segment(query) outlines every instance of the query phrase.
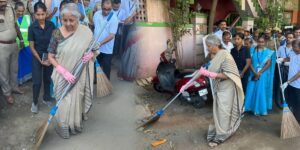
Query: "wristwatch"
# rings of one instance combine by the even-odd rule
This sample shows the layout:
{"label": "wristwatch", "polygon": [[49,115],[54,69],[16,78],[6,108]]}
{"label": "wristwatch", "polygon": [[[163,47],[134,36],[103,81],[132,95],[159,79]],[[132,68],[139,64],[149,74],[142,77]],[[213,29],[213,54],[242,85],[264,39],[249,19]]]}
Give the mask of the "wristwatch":
{"label": "wristwatch", "polygon": [[24,41],[25,40],[21,40],[19,41],[23,43]]}

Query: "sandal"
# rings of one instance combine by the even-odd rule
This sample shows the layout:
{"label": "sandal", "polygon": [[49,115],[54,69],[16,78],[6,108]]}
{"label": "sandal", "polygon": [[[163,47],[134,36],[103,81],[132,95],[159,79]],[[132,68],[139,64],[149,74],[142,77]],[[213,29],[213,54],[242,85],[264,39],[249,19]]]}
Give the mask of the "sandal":
{"label": "sandal", "polygon": [[26,93],[25,92],[18,88],[17,88],[13,90],[13,93],[22,95],[22,94]]}
{"label": "sandal", "polygon": [[219,144],[216,142],[211,141],[211,142],[208,143],[208,144],[210,148],[214,148],[218,146]]}
{"label": "sandal", "polygon": [[10,95],[11,96],[6,96],[7,103],[11,105],[14,104],[14,98]]}

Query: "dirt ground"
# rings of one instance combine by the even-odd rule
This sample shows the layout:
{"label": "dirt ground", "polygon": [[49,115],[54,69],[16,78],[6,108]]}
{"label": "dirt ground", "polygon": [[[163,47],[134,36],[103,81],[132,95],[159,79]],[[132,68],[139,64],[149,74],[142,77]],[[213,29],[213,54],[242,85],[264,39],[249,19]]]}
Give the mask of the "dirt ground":
{"label": "dirt ground", "polygon": [[[136,130],[138,120],[149,115],[151,111],[157,110],[166,103],[170,95],[158,93],[150,86],[146,87],[139,87],[135,83],[117,80],[115,74],[117,72],[113,71],[112,82],[114,86],[114,93],[108,97],[95,99],[89,115],[89,120],[84,122],[84,129],[82,133],[78,135],[74,135],[69,139],[62,139],[55,133],[54,124],[51,124],[41,147],[41,149],[50,150],[79,150],[83,149],[92,150],[140,150],[144,149],[167,150],[204,150],[209,149],[205,138],[208,126],[212,121],[212,110],[210,105],[200,109],[196,109],[192,106],[188,104],[182,104],[178,101],[172,104],[164,116],[155,124],[146,130],[146,132]],[[40,102],[40,113],[34,116],[30,111],[32,95],[31,90],[31,84],[30,82],[21,87],[26,91],[26,95],[16,95],[16,103],[12,106],[7,105],[2,96],[0,98],[0,150],[30,150],[33,142],[32,136],[36,128],[45,120],[50,109],[45,105]],[[244,118],[240,128],[229,140],[215,149],[220,150],[300,150],[300,138],[296,138],[289,140],[282,140],[279,138],[281,118],[280,110],[274,109],[268,116],[262,117],[247,115]],[[162,138],[167,140],[166,143],[156,147],[151,147],[151,142]]]}
{"label": "dirt ground", "polygon": [[[168,142],[154,149],[177,149],[181,150],[185,149],[192,150],[202,150],[211,149],[207,146],[206,135],[209,124],[212,122],[212,104],[209,104],[203,108],[199,109],[195,109],[192,105],[177,101],[172,105],[170,107],[164,116],[156,123],[147,129],[143,129],[147,132],[144,135],[145,141],[153,141],[159,139],[167,139]],[[232,137],[215,149],[218,150],[288,150],[300,150],[300,138],[285,140],[280,139],[281,111],[275,106],[273,106],[274,110],[267,116],[255,116],[250,114],[246,114],[239,129],[233,137]],[[168,94],[161,94],[154,91],[152,87],[148,86],[142,90],[137,94],[140,98],[140,102],[151,110],[157,110],[168,102],[166,100],[171,96]]]}

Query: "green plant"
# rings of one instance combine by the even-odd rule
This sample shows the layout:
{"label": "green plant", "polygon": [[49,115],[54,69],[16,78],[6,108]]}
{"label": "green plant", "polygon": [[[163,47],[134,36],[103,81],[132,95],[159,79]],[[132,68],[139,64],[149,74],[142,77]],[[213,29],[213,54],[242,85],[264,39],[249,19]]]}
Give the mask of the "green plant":
{"label": "green plant", "polygon": [[189,29],[186,28],[187,25],[190,24],[191,16],[192,18],[193,14],[190,10],[190,1],[184,0],[176,0],[176,6],[169,11],[171,20],[169,23],[170,26],[172,31],[173,42],[176,49],[177,42],[181,40],[182,36],[183,36],[188,33],[189,33]]}
{"label": "green plant", "polygon": [[257,12],[259,13],[259,17],[257,18],[255,18],[255,23],[257,28],[263,30],[267,28],[272,28],[276,27],[281,28],[284,23],[284,18],[283,14],[284,10],[284,1],[270,0],[267,2],[267,6],[265,10],[263,11]]}

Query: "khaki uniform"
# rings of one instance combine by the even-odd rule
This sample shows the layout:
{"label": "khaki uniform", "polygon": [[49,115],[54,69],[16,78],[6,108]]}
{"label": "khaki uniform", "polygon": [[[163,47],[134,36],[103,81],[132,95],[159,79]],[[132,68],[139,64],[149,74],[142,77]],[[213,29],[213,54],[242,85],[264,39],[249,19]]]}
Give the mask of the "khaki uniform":
{"label": "khaki uniform", "polygon": [[15,41],[17,37],[17,33],[15,27],[15,23],[16,21],[12,7],[8,6],[5,11],[5,14],[0,14],[0,26],[0,85],[2,89],[4,95],[7,96],[11,95],[12,89],[16,88],[17,86],[18,61],[18,53],[19,51],[17,45]]}

